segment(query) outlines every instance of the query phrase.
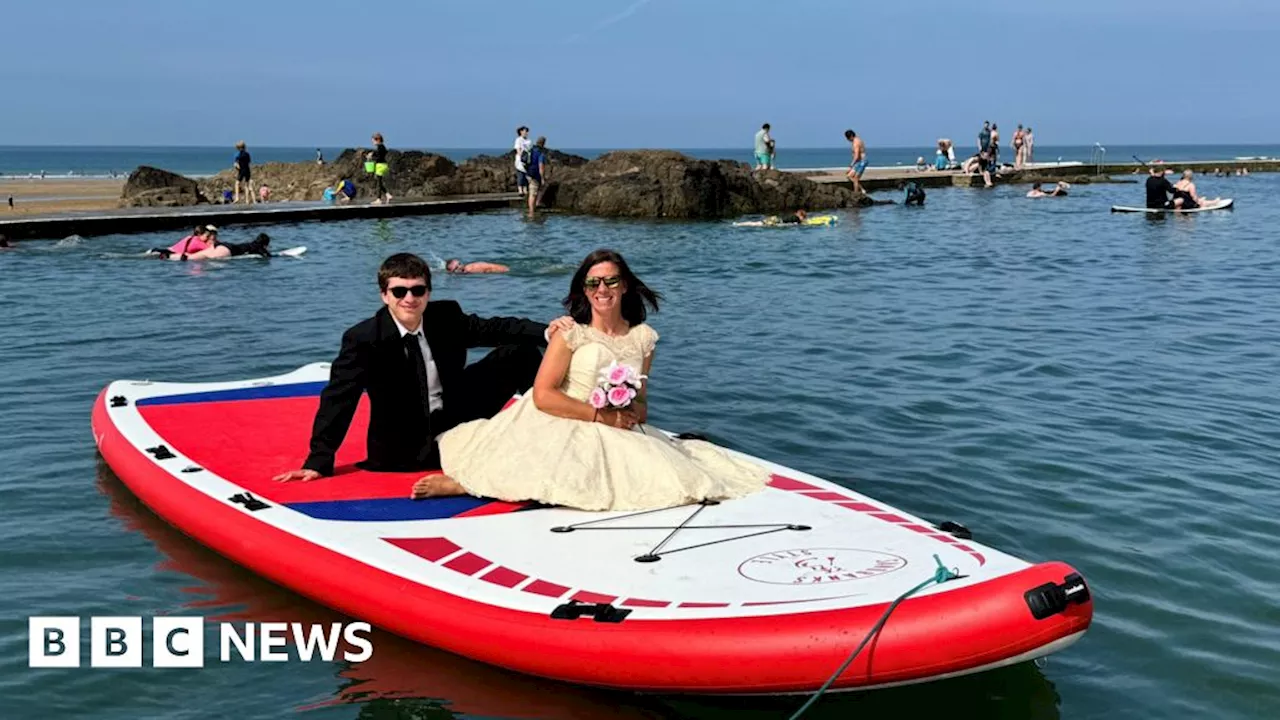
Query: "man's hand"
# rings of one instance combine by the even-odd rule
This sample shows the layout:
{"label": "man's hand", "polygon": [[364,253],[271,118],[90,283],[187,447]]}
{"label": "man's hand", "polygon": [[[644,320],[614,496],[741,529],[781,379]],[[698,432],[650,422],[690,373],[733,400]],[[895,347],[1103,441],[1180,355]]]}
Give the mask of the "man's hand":
{"label": "man's hand", "polygon": [[578,323],[570,316],[561,316],[550,322],[548,326],[546,335],[548,340],[559,332],[564,332],[573,328]]}
{"label": "man's hand", "polygon": [[321,474],[314,470],[308,469],[292,470],[273,477],[274,482],[311,481],[321,478]]}

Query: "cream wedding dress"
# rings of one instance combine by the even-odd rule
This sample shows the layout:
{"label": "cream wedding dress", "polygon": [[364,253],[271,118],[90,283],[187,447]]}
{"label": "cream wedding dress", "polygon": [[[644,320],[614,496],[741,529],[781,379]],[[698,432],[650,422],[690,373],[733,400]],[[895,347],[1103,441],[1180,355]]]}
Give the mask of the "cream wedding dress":
{"label": "cream wedding dress", "polygon": [[[509,501],[533,501],[588,510],[641,510],[676,506],[708,499],[723,499],[743,496],[763,488],[770,474],[760,465],[733,457],[711,444],[696,440],[671,440],[658,431],[642,426],[629,430],[546,414],[534,405],[531,392],[493,418],[465,423],[441,435],[439,444],[444,472],[462,485],[469,494]],[[584,403],[599,380],[599,372],[613,361],[640,369],[653,350],[659,335],[645,323],[632,327],[625,336],[608,336],[586,325],[578,325],[562,335],[573,354],[561,391]]]}

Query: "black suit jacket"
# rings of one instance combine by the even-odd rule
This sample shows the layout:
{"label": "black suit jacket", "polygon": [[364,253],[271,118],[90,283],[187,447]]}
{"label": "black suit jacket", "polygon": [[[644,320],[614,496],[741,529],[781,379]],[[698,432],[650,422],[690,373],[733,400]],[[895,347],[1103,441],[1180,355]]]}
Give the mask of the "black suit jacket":
{"label": "black suit jacket", "polygon": [[468,348],[517,344],[545,347],[544,324],[514,317],[484,318],[464,313],[455,301],[430,301],[424,313],[423,327],[442,389],[443,411],[426,418],[419,396],[417,375],[406,354],[400,333],[387,307],[344,332],[340,352],[332,364],[329,381],[322,393],[314,422],[309,455],[303,467],[328,475],[333,475],[335,454],[345,437],[362,394],[369,395],[370,413],[367,441],[367,459],[357,465],[363,469],[375,471],[412,471],[439,468],[439,459],[434,437],[456,424],[448,419],[468,403],[462,376]]}

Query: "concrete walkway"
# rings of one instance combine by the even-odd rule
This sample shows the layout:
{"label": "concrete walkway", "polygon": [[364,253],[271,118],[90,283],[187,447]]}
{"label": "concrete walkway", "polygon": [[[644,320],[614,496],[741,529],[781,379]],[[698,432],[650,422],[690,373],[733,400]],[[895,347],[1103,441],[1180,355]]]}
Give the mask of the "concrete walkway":
{"label": "concrete walkway", "polygon": [[355,204],[327,205],[320,202],[278,202],[249,205],[204,205],[168,208],[124,208],[107,212],[65,213],[0,220],[0,233],[12,239],[59,239],[72,235],[87,237],[119,233],[130,233],[191,228],[198,224],[213,224],[219,226],[244,225],[304,221],[385,218],[428,214],[469,212],[510,207],[522,198],[516,193],[493,194],[398,200],[386,205]]}

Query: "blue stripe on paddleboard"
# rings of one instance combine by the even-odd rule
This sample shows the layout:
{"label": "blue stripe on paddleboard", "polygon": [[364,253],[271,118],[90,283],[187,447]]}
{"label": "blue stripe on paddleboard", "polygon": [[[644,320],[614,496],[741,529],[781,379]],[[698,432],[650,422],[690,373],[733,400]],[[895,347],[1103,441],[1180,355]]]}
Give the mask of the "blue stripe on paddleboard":
{"label": "blue stripe on paddleboard", "polygon": [[181,404],[226,401],[318,396],[328,382],[319,380],[317,382],[259,386],[213,391],[143,398],[137,401],[137,406]]}
{"label": "blue stripe on paddleboard", "polygon": [[465,496],[413,500],[406,498],[392,498],[291,503],[286,507],[318,519],[348,521],[388,521],[440,519],[449,518],[490,503],[491,500]]}

